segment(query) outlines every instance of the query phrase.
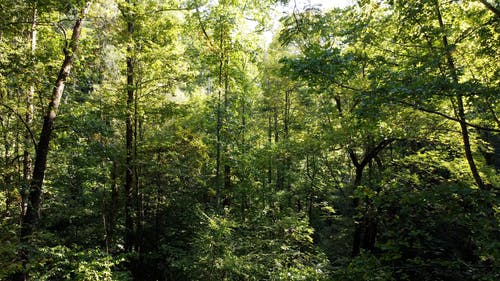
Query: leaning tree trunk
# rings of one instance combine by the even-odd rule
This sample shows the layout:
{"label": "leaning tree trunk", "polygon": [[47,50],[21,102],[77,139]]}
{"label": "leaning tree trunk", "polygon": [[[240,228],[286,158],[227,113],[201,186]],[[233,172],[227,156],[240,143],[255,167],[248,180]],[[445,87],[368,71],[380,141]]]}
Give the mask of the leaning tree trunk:
{"label": "leaning tree trunk", "polygon": [[39,220],[39,213],[41,200],[42,188],[45,173],[50,140],[53,129],[53,125],[64,89],[66,80],[70,73],[80,37],[83,25],[83,21],[89,10],[90,2],[87,2],[81,12],[74,25],[71,40],[64,51],[65,57],[60,69],[59,74],[54,86],[51,100],[48,106],[39,140],[36,148],[34,169],[30,183],[26,211],[23,215],[21,221],[20,241],[25,246],[19,251],[18,256],[23,265],[23,271],[15,274],[13,280],[27,280],[28,278],[25,268],[29,258],[25,250],[29,243],[30,238]]}
{"label": "leaning tree trunk", "polygon": [[[435,4],[437,17],[441,31],[443,32],[442,41],[445,52],[447,63],[455,89],[457,89],[456,100],[456,107],[455,114],[459,122],[461,128],[461,132],[464,148],[465,155],[468,162],[471,173],[478,187],[483,190],[487,190],[488,187],[481,178],[474,160],[471,148],[470,139],[463,101],[463,95],[458,91],[459,80],[456,67],[450,48],[447,37],[444,31],[445,27],[442,17],[439,5],[439,0],[435,0]],[[454,103],[453,99],[451,103]]]}
{"label": "leaning tree trunk", "polygon": [[496,17],[499,17],[500,19],[500,10],[491,4],[486,0],[479,0],[485,7],[496,15]]}

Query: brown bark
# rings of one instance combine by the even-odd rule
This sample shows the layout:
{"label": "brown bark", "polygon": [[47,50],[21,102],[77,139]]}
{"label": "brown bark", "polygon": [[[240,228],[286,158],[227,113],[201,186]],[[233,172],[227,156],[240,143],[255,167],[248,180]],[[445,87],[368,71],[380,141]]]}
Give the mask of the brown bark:
{"label": "brown bark", "polygon": [[[57,112],[64,89],[66,80],[70,73],[80,37],[84,19],[88,12],[90,7],[90,2],[87,2],[81,12],[74,25],[71,40],[64,51],[65,57],[60,69],[59,74],[54,86],[51,100],[48,106],[38,144],[36,148],[35,161],[32,177],[29,188],[28,202],[25,214],[22,216],[21,225],[20,241],[24,246],[29,245],[29,241],[39,220],[42,189],[45,173],[50,140]],[[24,250],[20,250],[19,254],[19,258],[23,264],[23,272],[16,273],[12,280],[27,280],[28,278],[25,267],[28,261],[28,255]]]}

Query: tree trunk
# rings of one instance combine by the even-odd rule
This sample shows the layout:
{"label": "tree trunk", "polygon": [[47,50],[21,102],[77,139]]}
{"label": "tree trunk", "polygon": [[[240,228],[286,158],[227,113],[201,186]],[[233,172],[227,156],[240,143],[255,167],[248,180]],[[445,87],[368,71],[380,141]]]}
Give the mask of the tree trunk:
{"label": "tree trunk", "polygon": [[[362,212],[361,217],[354,216],[354,228],[352,250],[351,255],[355,256],[359,255],[362,248],[370,251],[374,249],[376,240],[377,228],[377,221],[373,214],[369,214],[367,209]],[[384,139],[378,143],[375,147],[367,150],[361,162],[359,162],[358,158],[354,151],[350,148],[348,148],[348,152],[355,169],[355,177],[353,185],[353,189],[354,191],[361,185],[364,169],[369,163],[377,157],[380,152],[392,143],[395,139]],[[361,198],[354,196],[353,201],[353,206],[356,216],[357,214],[357,210],[361,205]],[[369,206],[370,202],[365,198],[365,203]]]}
{"label": "tree trunk", "polygon": [[[276,162],[276,191],[282,191],[284,188],[284,169],[283,165],[282,156],[281,154],[278,154],[278,158]],[[275,105],[273,109],[274,111],[274,142],[277,146],[280,140],[279,125],[279,114],[277,106]]]}
{"label": "tree trunk", "polygon": [[[271,157],[270,156],[268,163],[267,177],[267,181],[269,188],[272,188],[272,174],[273,162]],[[268,144],[270,148],[272,144],[272,115],[270,110],[268,113]]]}
{"label": "tree trunk", "polygon": [[[32,170],[32,159],[30,153],[30,148],[33,144],[31,140],[31,134],[27,129],[24,136],[23,172],[23,179],[26,184],[30,182],[31,178]],[[30,127],[32,124],[34,111],[33,100],[35,89],[34,81],[30,81],[30,88],[27,93],[26,102],[26,109],[25,120],[26,126]],[[37,11],[36,4],[34,4],[32,17],[31,38],[30,42],[31,60],[34,64],[35,57],[35,54],[37,42]],[[27,201],[28,191],[24,186],[21,190],[21,217],[23,217],[26,212],[27,206]],[[33,63],[32,67],[34,67]]]}
{"label": "tree trunk", "polygon": [[[69,75],[78,46],[84,19],[88,12],[90,7],[90,2],[87,2],[81,12],[73,27],[73,31],[70,43],[64,51],[65,57],[60,69],[59,74],[54,86],[51,100],[48,106],[37,148],[36,147],[35,161],[33,173],[29,188],[28,202],[25,214],[22,217],[21,224],[20,241],[25,246],[29,246],[29,241],[39,220],[39,215],[43,181],[44,179],[50,140],[53,129],[53,125],[64,89],[66,80]],[[25,250],[21,249],[18,254],[20,260],[23,264],[22,272],[17,272],[12,280],[27,280],[28,276],[26,271],[26,266],[29,257]]]}
{"label": "tree trunk", "polygon": [[[231,132],[229,127],[231,122],[230,123],[229,108],[229,96],[230,92],[229,83],[229,64],[230,62],[229,55],[226,55],[225,61],[224,78],[224,121],[226,125],[224,134],[225,138],[224,153],[224,190],[226,193],[230,191],[231,187],[231,168],[229,159],[230,159],[229,145]],[[226,197],[226,207],[229,203],[229,199],[230,198]]]}
{"label": "tree trunk", "polygon": [[141,136],[139,120],[138,105],[138,94],[136,94],[134,98],[134,132],[133,155],[133,159],[134,163],[133,167],[134,181],[135,210],[135,223],[136,227],[135,236],[136,239],[135,244],[135,251],[140,253],[142,242],[142,228],[143,220],[141,207],[142,203],[140,191],[139,170],[139,165],[137,162],[138,157],[137,150],[138,145],[137,144],[138,140]]}
{"label": "tree trunk", "polygon": [[222,91],[224,72],[223,74],[224,66],[224,61],[225,57],[224,48],[224,42],[223,33],[221,30],[221,34],[219,40],[219,47],[220,57],[218,73],[218,84],[217,109],[216,140],[216,209],[220,212],[222,205],[222,199],[223,179],[222,166],[223,168],[222,159],[222,131],[223,123],[222,100]]}
{"label": "tree trunk", "polygon": [[[290,118],[291,102],[291,98],[290,96],[291,90],[285,90],[285,100],[284,119],[283,117],[284,123],[284,132],[285,148],[284,167],[284,176],[286,180],[285,186],[287,191],[291,192],[291,183],[289,174],[291,169],[291,160],[289,154],[289,149],[290,127]],[[290,197],[291,200],[291,193]]]}
{"label": "tree trunk", "polygon": [[496,15],[496,17],[500,17],[500,11],[499,9],[495,7],[486,0],[479,0],[484,6]]}
{"label": "tree trunk", "polygon": [[110,200],[109,209],[105,210],[107,214],[106,223],[106,245],[107,249],[112,248],[114,241],[114,236],[116,219],[115,212],[117,209],[119,197],[119,194],[117,186],[117,177],[118,173],[116,161],[113,160],[110,174],[111,182],[111,196]]}
{"label": "tree trunk", "polygon": [[[355,217],[354,222],[354,227],[353,240],[351,256],[356,256],[360,254],[361,245],[363,233],[363,218],[359,219]],[[355,177],[353,190],[356,191],[357,188],[361,183],[364,166],[358,166],[354,165],[356,166],[355,173]],[[361,206],[361,201],[359,197],[355,196],[353,198],[353,206],[355,214],[357,214],[357,209]],[[358,163],[356,162],[353,159],[353,163]]]}
{"label": "tree trunk", "polygon": [[[125,199],[125,223],[124,246],[126,251],[131,251],[134,247],[134,224],[132,216],[134,212],[133,191],[134,185],[134,136],[133,124],[135,87],[134,80],[134,66],[133,49],[129,46],[127,49],[126,63],[127,67],[126,72],[127,80],[126,121],[126,150],[125,173],[124,191]],[[131,19],[127,19],[127,34],[131,40],[134,30],[134,24]]]}
{"label": "tree trunk", "polygon": [[[8,131],[7,129],[10,125],[10,116],[8,115],[6,116],[0,116],[0,124],[3,130],[2,131],[3,150],[4,150],[3,156],[4,160],[4,170],[7,171],[10,169],[11,161],[9,161],[10,155],[10,143],[8,135]],[[11,209],[10,206],[13,201],[11,194],[10,188],[12,179],[11,175],[8,173],[4,173],[2,176],[6,194],[5,199],[5,212],[4,216],[9,218]]]}
{"label": "tree trunk", "polygon": [[479,173],[473,157],[470,143],[470,139],[466,120],[464,107],[463,100],[463,95],[459,91],[459,80],[458,75],[445,31],[445,28],[440,9],[439,4],[439,0],[435,0],[435,4],[437,17],[442,34],[443,32],[442,38],[443,46],[446,52],[447,63],[451,76],[454,87],[457,92],[456,95],[456,107],[455,114],[459,122],[461,128],[461,132],[464,148],[466,158],[469,165],[470,170],[475,181],[478,187],[483,190],[487,190],[488,188],[484,183]]}

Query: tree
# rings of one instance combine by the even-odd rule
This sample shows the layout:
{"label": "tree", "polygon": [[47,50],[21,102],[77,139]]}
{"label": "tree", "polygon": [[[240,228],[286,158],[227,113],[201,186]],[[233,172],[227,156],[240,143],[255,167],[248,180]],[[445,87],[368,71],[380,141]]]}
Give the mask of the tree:
{"label": "tree", "polygon": [[[499,117],[498,18],[494,1],[394,1],[354,0],[350,6],[325,11],[318,6],[283,1],[135,0],[97,0],[84,18],[87,1],[27,1],[7,0],[0,2],[0,279],[69,280],[498,280],[498,200],[500,140]],[[292,13],[279,4],[294,4]],[[35,166],[29,174],[31,158],[35,159]]]}
{"label": "tree", "polygon": [[[29,241],[39,220],[39,215],[43,182],[46,168],[50,140],[56,115],[64,89],[66,80],[71,70],[76,51],[78,50],[78,44],[83,26],[83,21],[89,10],[90,6],[90,2],[86,2],[79,15],[73,27],[72,35],[70,40],[64,51],[65,56],[52,92],[52,98],[47,108],[47,111],[36,149],[36,155],[32,178],[30,183],[27,208],[21,219],[21,228],[20,239],[22,244],[29,245]],[[24,267],[29,258],[25,250],[21,248],[19,255]],[[25,280],[27,277],[26,272],[19,272],[12,278],[15,280]],[[23,268],[23,271],[27,269]]]}

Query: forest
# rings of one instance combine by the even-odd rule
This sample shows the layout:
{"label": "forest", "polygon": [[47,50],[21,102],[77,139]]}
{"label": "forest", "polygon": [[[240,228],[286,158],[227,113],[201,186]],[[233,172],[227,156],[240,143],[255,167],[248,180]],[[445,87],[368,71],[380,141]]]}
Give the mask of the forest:
{"label": "forest", "polygon": [[328,9],[311,1],[277,0],[0,0],[0,280],[24,281],[65,280],[212,281],[235,280],[400,281],[495,281],[500,280],[500,210],[498,197],[500,182],[500,0],[352,0]]}

